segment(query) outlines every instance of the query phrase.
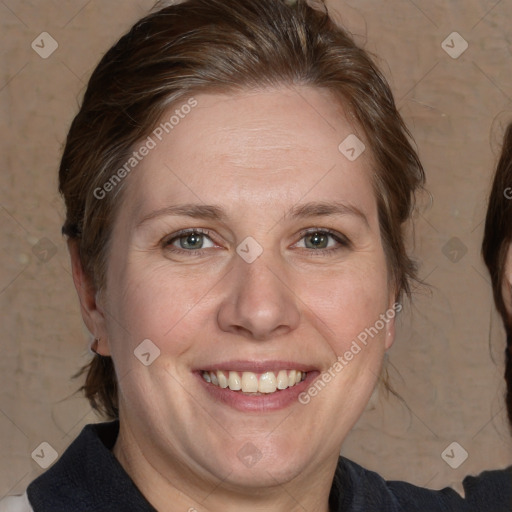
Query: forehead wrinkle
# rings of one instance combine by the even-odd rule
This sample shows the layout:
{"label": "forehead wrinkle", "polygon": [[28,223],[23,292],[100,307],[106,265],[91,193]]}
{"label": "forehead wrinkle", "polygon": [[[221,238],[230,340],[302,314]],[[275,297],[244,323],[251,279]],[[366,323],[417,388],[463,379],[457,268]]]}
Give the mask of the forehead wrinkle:
{"label": "forehead wrinkle", "polygon": [[[264,169],[270,171],[276,171],[276,166],[282,169],[294,167],[293,161],[297,161],[297,152],[300,151],[301,160],[310,156],[313,149],[304,144],[299,144],[296,138],[292,138],[288,129],[280,129],[270,128],[267,124],[269,120],[261,119],[262,126],[250,127],[246,125],[240,126],[220,127],[218,131],[214,133],[213,139],[218,142],[212,146],[212,157],[222,164],[230,164],[236,167],[251,169]],[[276,159],[284,159],[277,163]]]}

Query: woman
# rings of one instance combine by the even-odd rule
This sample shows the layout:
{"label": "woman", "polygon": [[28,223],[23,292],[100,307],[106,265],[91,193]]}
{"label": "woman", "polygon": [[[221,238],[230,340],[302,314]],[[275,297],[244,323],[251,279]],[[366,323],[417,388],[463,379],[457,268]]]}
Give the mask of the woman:
{"label": "woman", "polygon": [[104,57],[92,75],[80,110],[69,131],[58,177],[67,208],[65,227],[83,319],[94,338],[94,357],[87,370],[85,392],[92,405],[113,422],[88,426],[54,466],[30,485],[24,500],[34,511],[163,510],[301,510],[322,511],[469,510],[469,503],[450,489],[436,493],[400,483],[387,485],[381,478],[338,456],[343,439],[360,416],[376,384],[385,351],[393,344],[395,317],[415,269],[404,248],[401,227],[410,217],[416,189],[424,183],[424,173],[386,82],[365,53],[321,10],[315,10],[301,0],[290,5],[277,0],[191,0],[153,13],[136,24]]}
{"label": "woman", "polygon": [[507,337],[507,346],[505,352],[505,378],[507,386],[506,403],[509,420],[512,424],[512,297],[511,293],[512,279],[512,253],[510,246],[512,239],[512,187],[512,124],[510,124],[505,132],[501,155],[496,171],[490,196],[485,226],[484,240],[482,246],[482,253],[491,277],[496,308],[502,317]]}

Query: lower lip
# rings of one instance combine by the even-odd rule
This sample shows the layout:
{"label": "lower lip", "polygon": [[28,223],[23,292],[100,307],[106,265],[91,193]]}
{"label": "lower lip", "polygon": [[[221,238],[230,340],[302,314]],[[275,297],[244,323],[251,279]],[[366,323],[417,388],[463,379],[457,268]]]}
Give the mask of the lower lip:
{"label": "lower lip", "polygon": [[306,378],[302,381],[294,386],[281,390],[272,393],[256,395],[246,394],[240,391],[233,391],[228,388],[223,388],[207,382],[203,379],[201,371],[196,373],[205,389],[214,400],[221,402],[241,412],[266,412],[284,409],[298,402],[298,396],[309,387],[314,380],[319,375],[319,371],[312,371],[307,373]]}

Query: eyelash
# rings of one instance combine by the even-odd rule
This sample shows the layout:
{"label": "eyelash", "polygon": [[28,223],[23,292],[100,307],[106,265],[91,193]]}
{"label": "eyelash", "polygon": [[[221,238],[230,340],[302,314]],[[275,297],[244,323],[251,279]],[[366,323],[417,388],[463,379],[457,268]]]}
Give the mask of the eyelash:
{"label": "eyelash", "polygon": [[[306,251],[311,255],[320,256],[330,255],[340,250],[351,247],[351,242],[345,236],[326,228],[308,228],[299,233],[299,241],[307,236],[317,233],[325,234],[335,240],[338,245],[334,247],[322,249],[318,249],[300,248],[301,250]],[[185,254],[189,256],[203,256],[207,249],[187,250],[182,249],[172,246],[173,243],[181,238],[191,234],[199,234],[207,236],[214,244],[216,242],[212,239],[210,230],[200,228],[190,228],[178,232],[162,240],[162,247],[174,253]]]}
{"label": "eyelash", "polygon": [[180,239],[181,238],[191,234],[199,234],[207,236],[214,243],[211,236],[211,232],[205,229],[201,228],[191,228],[182,230],[166,238],[162,241],[162,245],[164,249],[168,250],[174,253],[182,254],[186,254],[188,256],[200,256],[204,255],[205,249],[191,250],[187,250],[181,249],[177,247],[172,246],[172,243]]}
{"label": "eyelash", "polygon": [[305,248],[300,248],[303,250],[314,256],[328,256],[333,254],[341,250],[346,249],[351,247],[351,244],[348,238],[343,235],[339,233],[326,228],[307,228],[309,229],[302,230],[299,234],[299,241],[305,237],[317,233],[325,234],[332,238],[338,244],[337,246],[323,249],[317,249],[317,250]]}

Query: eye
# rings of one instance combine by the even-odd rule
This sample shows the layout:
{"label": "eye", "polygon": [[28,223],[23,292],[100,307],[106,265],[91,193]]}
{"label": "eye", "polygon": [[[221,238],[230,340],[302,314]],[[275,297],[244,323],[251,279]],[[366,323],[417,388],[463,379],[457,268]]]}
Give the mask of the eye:
{"label": "eye", "polygon": [[302,234],[302,238],[297,242],[296,247],[308,249],[329,251],[339,249],[339,248],[348,246],[349,244],[345,237],[339,234],[336,234],[326,230],[317,229]]}
{"label": "eye", "polygon": [[171,246],[182,250],[191,251],[204,249],[214,247],[215,245],[209,236],[198,231],[191,231],[177,235],[165,242],[167,247]]}
{"label": "eye", "polygon": [[303,238],[305,242],[305,247],[312,249],[324,249],[334,245],[332,237],[328,233],[322,232],[316,232],[307,235]]}

